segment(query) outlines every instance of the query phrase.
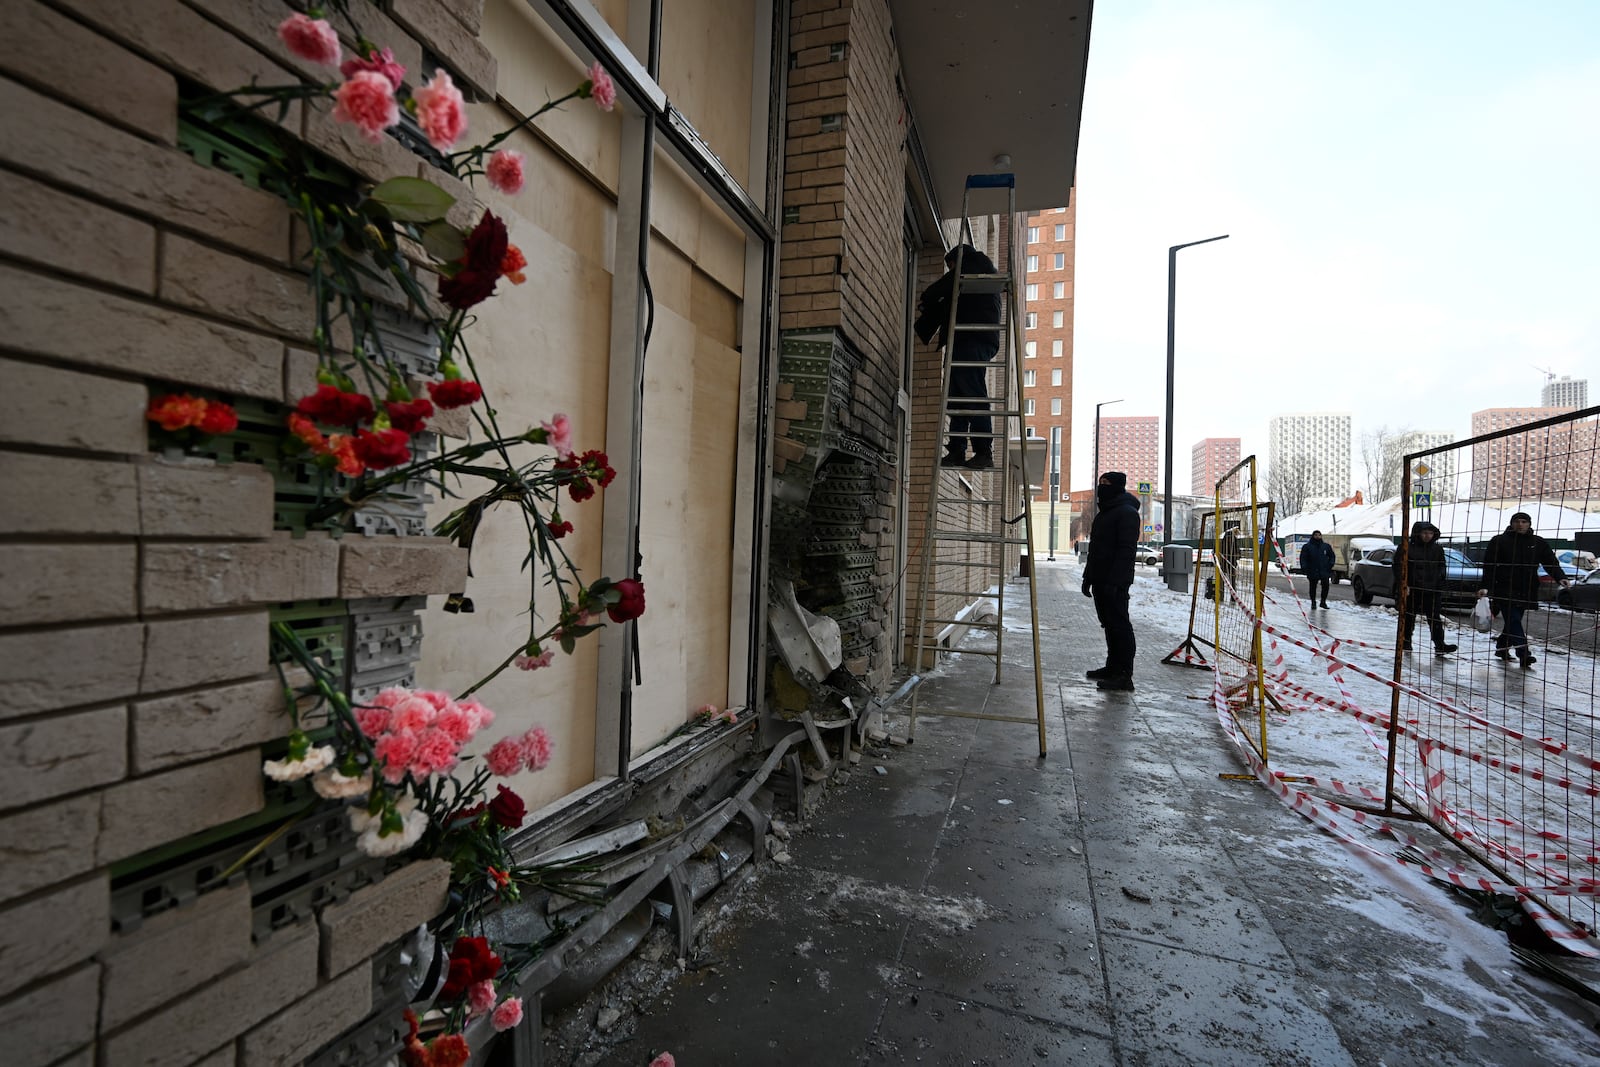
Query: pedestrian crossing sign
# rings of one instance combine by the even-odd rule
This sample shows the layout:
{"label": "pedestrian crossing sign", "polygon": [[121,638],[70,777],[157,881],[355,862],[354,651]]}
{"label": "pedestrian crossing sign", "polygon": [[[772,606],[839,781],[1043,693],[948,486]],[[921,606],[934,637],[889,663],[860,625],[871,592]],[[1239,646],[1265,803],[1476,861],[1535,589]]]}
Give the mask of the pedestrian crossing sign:
{"label": "pedestrian crossing sign", "polygon": [[1412,494],[1412,506],[1415,508],[1431,508],[1431,492],[1416,492]]}
{"label": "pedestrian crossing sign", "polygon": [[1149,481],[1142,481],[1138,483],[1138,493],[1142,495],[1150,495],[1153,491],[1153,484]]}

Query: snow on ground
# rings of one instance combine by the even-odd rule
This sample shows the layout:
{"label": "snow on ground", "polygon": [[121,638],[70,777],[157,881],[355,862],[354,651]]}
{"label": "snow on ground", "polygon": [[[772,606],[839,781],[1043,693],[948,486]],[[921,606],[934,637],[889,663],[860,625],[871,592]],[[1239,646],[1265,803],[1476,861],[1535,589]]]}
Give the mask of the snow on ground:
{"label": "snow on ground", "polygon": [[[1401,694],[1400,715],[1416,732],[1462,750],[1434,754],[1430,767],[1440,775],[1436,795],[1454,820],[1522,886],[1563,885],[1596,877],[1590,858],[1600,850],[1600,777],[1593,762],[1600,749],[1600,725],[1594,694],[1600,674],[1594,654],[1572,635],[1593,628],[1594,618],[1546,609],[1532,631],[1540,663],[1532,672],[1494,658],[1492,634],[1479,634],[1460,616],[1446,615],[1447,640],[1460,646],[1456,654],[1435,659],[1425,625],[1419,625],[1414,642],[1417,651],[1403,658],[1402,680],[1424,695]],[[1268,714],[1267,747],[1271,767],[1278,773],[1344,781],[1381,797],[1385,790],[1388,720],[1391,707],[1397,616],[1393,606],[1331,601],[1329,609],[1311,608],[1296,591],[1270,586],[1262,618],[1284,637],[1264,636],[1264,658],[1270,679],[1278,654],[1289,682],[1366,712],[1379,721],[1364,725],[1354,714],[1317,704],[1269,683],[1285,706]],[[1175,650],[1189,631],[1191,600],[1141,568],[1130,596],[1130,612],[1143,649]],[[1419,800],[1426,774],[1415,743],[1401,742],[1397,789]],[[1594,928],[1600,919],[1594,895],[1541,895],[1560,914]],[[1405,827],[1456,863],[1461,858],[1446,840],[1412,821]],[[1341,660],[1379,676],[1375,679],[1347,667],[1331,677],[1327,660],[1289,639],[1334,652]],[[1214,634],[1211,601],[1201,598],[1195,610],[1195,630],[1209,642]],[[1247,639],[1243,612],[1225,613],[1225,644]],[[1398,842],[1374,839],[1361,842],[1392,855]],[[1209,691],[1210,677],[1194,671],[1196,693]],[[1224,679],[1243,677],[1238,665],[1225,659]],[[1469,862],[1462,866],[1488,878],[1490,872]],[[1256,721],[1248,714],[1241,726],[1251,733]],[[1208,659],[1218,659],[1209,645],[1200,645]]]}

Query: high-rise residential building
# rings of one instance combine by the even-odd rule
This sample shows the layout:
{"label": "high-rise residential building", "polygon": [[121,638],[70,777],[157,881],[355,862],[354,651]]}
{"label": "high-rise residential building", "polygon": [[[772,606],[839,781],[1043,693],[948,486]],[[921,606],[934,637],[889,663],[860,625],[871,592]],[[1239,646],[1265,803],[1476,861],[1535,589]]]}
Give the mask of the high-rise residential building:
{"label": "high-rise residential building", "polygon": [[1575,379],[1564,375],[1559,378],[1550,377],[1541,389],[1540,405],[1544,407],[1582,408],[1587,406],[1587,379]]}
{"label": "high-rise residential building", "polygon": [[1049,439],[1046,478],[1036,501],[1048,501],[1053,487],[1059,501],[1068,501],[1070,486],[1064,472],[1070,471],[1074,305],[1075,189],[1069,193],[1068,207],[1052,208],[1028,216],[1025,225],[1023,298],[1020,302],[1024,318],[1022,368],[1025,394],[1023,423],[1027,435]]}
{"label": "high-rise residential building", "polygon": [[1346,413],[1316,413],[1275,416],[1269,420],[1268,485],[1281,484],[1280,479],[1291,478],[1296,482],[1297,496],[1303,503],[1327,505],[1349,497],[1352,489],[1351,464],[1352,417]]}
{"label": "high-rise residential building", "polygon": [[[1414,492],[1426,485],[1434,504],[1447,503],[1456,499],[1457,458],[1458,450],[1448,449],[1411,463],[1414,469],[1419,462],[1427,467],[1428,473],[1422,476],[1412,473],[1412,487]],[[1454,434],[1443,431],[1409,431],[1397,435],[1394,448],[1397,455],[1402,458],[1407,455],[1439,448],[1451,444],[1455,439]]]}
{"label": "high-rise residential building", "polygon": [[1120,471],[1126,473],[1129,492],[1136,492],[1138,483],[1149,482],[1154,492],[1160,492],[1161,449],[1160,416],[1125,416],[1121,417],[1102,417],[1100,421],[1099,472]]}
{"label": "high-rise residential building", "polygon": [[[1474,497],[1496,500],[1530,500],[1578,491],[1592,492],[1597,474],[1594,419],[1499,437],[1472,445],[1471,491]],[[1472,414],[1472,433],[1476,437],[1538,422],[1573,410],[1565,406],[1485,409]]]}
{"label": "high-rise residential building", "polygon": [[[1216,483],[1238,463],[1241,457],[1241,438],[1206,438],[1198,442],[1192,447],[1191,466],[1191,493],[1197,497],[1214,498]],[[1235,473],[1223,488],[1223,497],[1227,500],[1239,498],[1241,484],[1239,474]]]}

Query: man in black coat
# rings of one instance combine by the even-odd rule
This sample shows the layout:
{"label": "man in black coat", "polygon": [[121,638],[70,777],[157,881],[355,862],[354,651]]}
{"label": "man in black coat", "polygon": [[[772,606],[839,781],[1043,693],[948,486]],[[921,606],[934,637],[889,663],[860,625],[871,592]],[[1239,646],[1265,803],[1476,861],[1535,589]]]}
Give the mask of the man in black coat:
{"label": "man in black coat", "polygon": [[1405,617],[1403,651],[1412,651],[1412,637],[1417,617],[1427,618],[1436,656],[1456,651],[1457,645],[1447,643],[1440,611],[1440,604],[1445,585],[1446,558],[1443,546],[1438,543],[1439,528],[1430,522],[1420,521],[1414,523],[1407,547],[1407,609]]}
{"label": "man in black coat", "polygon": [[1317,594],[1319,583],[1321,588],[1321,607],[1328,608],[1327,597],[1335,563],[1335,556],[1332,546],[1325,541],[1320,530],[1313,530],[1311,540],[1302,546],[1299,559],[1300,567],[1309,580],[1308,592],[1313,608],[1318,602]]}
{"label": "man in black coat", "polygon": [[1507,661],[1514,649],[1522,667],[1529,668],[1535,661],[1523,628],[1524,611],[1538,609],[1538,572],[1541,566],[1563,589],[1569,584],[1553,551],[1542,538],[1532,533],[1531,518],[1527,513],[1517,512],[1511,517],[1507,530],[1491,539],[1486,549],[1483,561],[1483,587],[1478,594],[1490,596],[1492,613],[1504,616],[1504,626],[1496,641],[1496,656]]}
{"label": "man in black coat", "polygon": [[[919,313],[913,328],[925,345],[937,335],[939,346],[946,347],[950,361],[950,437],[940,466],[985,469],[993,467],[993,436],[987,396],[987,366],[998,352],[1000,344],[999,330],[959,330],[952,346],[946,335],[949,327],[950,303],[959,256],[961,277],[998,273],[993,261],[970,245],[963,243],[946,254],[947,272],[924,291],[919,300]],[[957,325],[1001,322],[1001,299],[998,293],[966,293],[959,297],[956,318]],[[973,456],[965,457],[970,434]],[[985,414],[967,415],[967,410]]]}
{"label": "man in black coat", "polygon": [[1136,642],[1129,614],[1129,591],[1134,580],[1136,547],[1140,530],[1140,505],[1137,497],[1126,491],[1126,475],[1121,472],[1107,472],[1100,477],[1096,492],[1098,511],[1092,523],[1088,556],[1082,584],[1083,595],[1092,597],[1107,644],[1106,666],[1085,672],[1102,690],[1131,691],[1135,688],[1132,679]]}

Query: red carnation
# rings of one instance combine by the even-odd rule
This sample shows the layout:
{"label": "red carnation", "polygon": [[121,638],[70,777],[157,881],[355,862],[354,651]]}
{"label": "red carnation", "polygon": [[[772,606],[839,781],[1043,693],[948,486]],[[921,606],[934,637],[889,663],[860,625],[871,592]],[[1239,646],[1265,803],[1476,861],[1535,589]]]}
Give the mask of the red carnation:
{"label": "red carnation", "polygon": [[408,462],[411,457],[410,438],[404,431],[396,429],[379,430],[375,432],[363,429],[357,431],[353,444],[354,453],[369,469],[380,470]]}
{"label": "red carnation", "polygon": [[409,434],[414,434],[425,430],[425,421],[434,415],[434,407],[431,401],[425,397],[409,401],[386,401],[384,405],[393,428]]}
{"label": "red carnation", "polygon": [[497,795],[489,803],[488,808],[491,818],[498,826],[508,829],[516,829],[522,825],[526,812],[525,803],[517,793],[503,785],[499,785]]}
{"label": "red carnation", "polygon": [[479,981],[492,980],[499,972],[502,961],[489,947],[486,939],[481,937],[459,937],[452,948],[447,981],[440,993],[441,998],[448,1001],[462,997],[469,986]]}
{"label": "red carnation", "polygon": [[237,414],[230,405],[217,401],[207,401],[204,412],[196,427],[201,433],[210,435],[230,433],[238,427],[239,421]]}
{"label": "red carnation", "polygon": [[435,1038],[427,1047],[427,1067],[462,1067],[469,1062],[471,1055],[470,1047],[465,1037],[458,1033],[448,1033]]}
{"label": "red carnation", "polygon": [[573,532],[574,528],[573,524],[569,521],[556,519],[547,524],[549,535],[554,539],[558,540],[562,538],[567,534]]}
{"label": "red carnation", "polygon": [[443,381],[428,383],[428,389],[435,404],[445,409],[467,406],[482,399],[482,390],[478,383],[460,379],[448,379]]}
{"label": "red carnation", "polygon": [[346,392],[333,385],[319,385],[315,393],[301,399],[295,407],[298,412],[322,424],[354,427],[371,421],[375,413],[374,406],[370,398],[363,394]]}
{"label": "red carnation", "polygon": [[441,277],[438,288],[439,294],[446,304],[458,310],[466,310],[492,295],[501,273],[509,242],[506,225],[491,212],[487,211],[466,239],[466,249],[450,277]]}
{"label": "red carnation", "polygon": [[515,244],[508,244],[507,251],[501,265],[501,274],[514,285],[521,285],[526,279],[523,272],[527,265],[526,257]]}
{"label": "red carnation", "polygon": [[613,588],[621,594],[621,599],[615,604],[608,604],[606,611],[608,616],[613,622],[621,623],[638,618],[644,613],[645,607],[644,587],[642,581],[634,579],[623,579],[614,583]]}
{"label": "red carnation", "polygon": [[609,486],[616,476],[616,472],[609,464],[608,456],[605,452],[597,450],[588,450],[581,458],[582,464],[588,474],[596,479],[601,489]]}

